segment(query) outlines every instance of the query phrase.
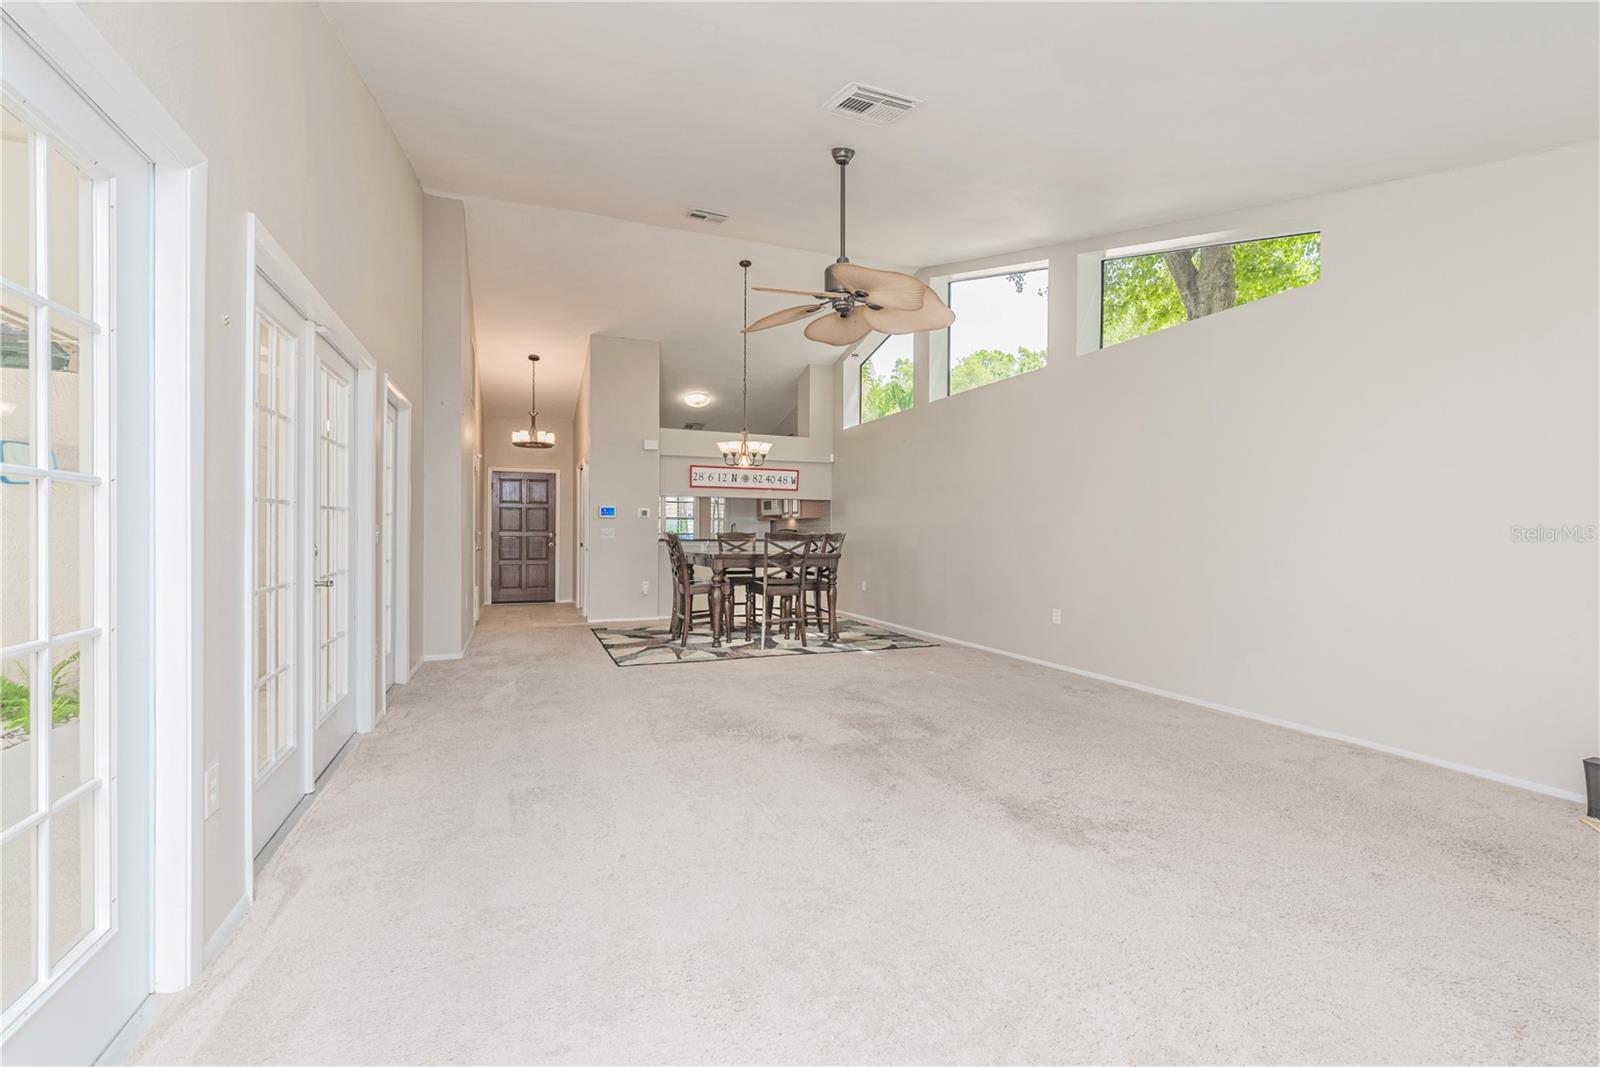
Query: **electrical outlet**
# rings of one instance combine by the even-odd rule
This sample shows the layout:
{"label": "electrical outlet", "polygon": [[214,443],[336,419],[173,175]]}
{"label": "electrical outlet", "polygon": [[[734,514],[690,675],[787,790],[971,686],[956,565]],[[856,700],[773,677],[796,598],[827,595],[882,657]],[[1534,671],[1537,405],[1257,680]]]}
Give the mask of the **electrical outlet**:
{"label": "electrical outlet", "polygon": [[861,592],[867,592],[867,581],[862,579],[861,584]]}
{"label": "electrical outlet", "polygon": [[1059,625],[1061,622],[1061,610],[1058,608],[1052,608],[1052,623]]}
{"label": "electrical outlet", "polygon": [[650,589],[650,584],[648,580],[641,581],[641,595],[649,595]]}
{"label": "electrical outlet", "polygon": [[206,768],[204,776],[204,817],[208,818],[216,812],[220,804],[220,768],[218,763],[214,762]]}

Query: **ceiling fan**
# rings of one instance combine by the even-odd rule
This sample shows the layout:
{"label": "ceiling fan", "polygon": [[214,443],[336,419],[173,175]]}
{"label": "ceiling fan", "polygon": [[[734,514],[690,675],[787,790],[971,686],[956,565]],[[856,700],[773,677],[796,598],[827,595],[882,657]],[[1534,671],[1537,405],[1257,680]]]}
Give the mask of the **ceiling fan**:
{"label": "ceiling fan", "polygon": [[831,154],[840,171],[840,254],[835,264],[826,268],[821,290],[802,290],[754,287],[756,291],[808,296],[816,302],[783,309],[763,317],[745,327],[747,333],[796,322],[827,310],[808,324],[804,332],[808,339],[838,347],[853,344],[874,330],[888,334],[903,334],[942,329],[955,321],[955,315],[922,280],[907,274],[851,264],[845,253],[846,219],[846,169],[856,152],[849,147],[835,147]]}

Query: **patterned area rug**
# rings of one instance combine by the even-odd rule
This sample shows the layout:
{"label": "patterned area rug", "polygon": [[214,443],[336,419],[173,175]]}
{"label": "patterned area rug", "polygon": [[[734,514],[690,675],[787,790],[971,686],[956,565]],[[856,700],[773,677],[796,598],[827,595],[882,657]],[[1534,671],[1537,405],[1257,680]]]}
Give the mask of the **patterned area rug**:
{"label": "patterned area rug", "polygon": [[775,631],[770,632],[763,647],[758,632],[754,641],[744,641],[742,628],[736,630],[733,642],[713,647],[709,630],[692,629],[686,649],[670,637],[668,624],[663,623],[621,628],[597,627],[592,631],[618,666],[705,661],[933,647],[933,643],[853,619],[840,618],[839,639],[831,641],[813,631],[808,634],[806,647],[802,648],[798,638],[780,638]]}

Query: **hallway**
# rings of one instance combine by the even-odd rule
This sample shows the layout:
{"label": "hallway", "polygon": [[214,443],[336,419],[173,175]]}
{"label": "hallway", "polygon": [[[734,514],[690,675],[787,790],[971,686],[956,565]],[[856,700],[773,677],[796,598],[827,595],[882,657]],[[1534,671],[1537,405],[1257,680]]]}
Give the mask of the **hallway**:
{"label": "hallway", "polygon": [[174,997],[135,1053],[137,1062],[471,1062],[1320,1060],[1574,1061],[1595,1044],[1594,835],[1568,803],[959,647],[617,669],[568,606],[487,607],[465,660],[427,664],[355,748],[258,878],[255,908],[193,988]]}

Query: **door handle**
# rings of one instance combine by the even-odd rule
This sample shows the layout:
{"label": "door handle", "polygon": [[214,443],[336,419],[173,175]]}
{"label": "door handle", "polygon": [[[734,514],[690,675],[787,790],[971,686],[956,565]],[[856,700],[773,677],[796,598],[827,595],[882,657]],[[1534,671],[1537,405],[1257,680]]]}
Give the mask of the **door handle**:
{"label": "door handle", "polygon": [[327,579],[319,580],[314,580],[313,585],[317,587],[331,587],[334,585],[334,581],[331,577]]}

